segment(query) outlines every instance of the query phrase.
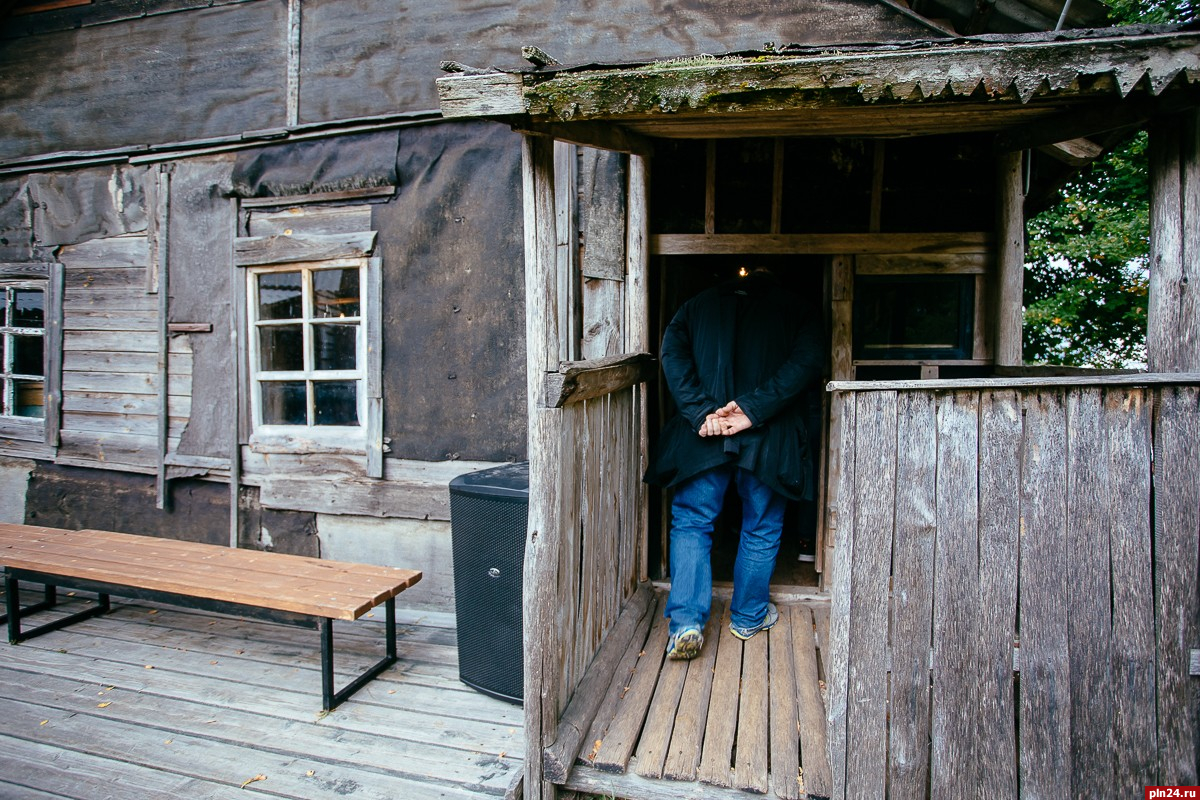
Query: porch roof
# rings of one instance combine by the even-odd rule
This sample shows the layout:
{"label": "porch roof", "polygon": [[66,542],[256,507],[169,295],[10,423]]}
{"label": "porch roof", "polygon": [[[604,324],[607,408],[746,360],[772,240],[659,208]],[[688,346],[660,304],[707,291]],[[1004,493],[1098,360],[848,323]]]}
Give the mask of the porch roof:
{"label": "porch roof", "polygon": [[974,131],[1009,131],[1014,149],[1138,124],[1151,116],[1197,105],[1200,76],[1200,31],[1170,26],[1129,27],[840,46],[789,45],[771,50],[632,64],[591,64],[567,67],[553,63],[522,70],[476,70],[446,63],[442,68],[460,71],[437,80],[443,116],[501,119],[520,127],[556,133],[568,128],[578,131],[584,123],[607,122],[634,136],[701,138],[727,136],[895,136]]}

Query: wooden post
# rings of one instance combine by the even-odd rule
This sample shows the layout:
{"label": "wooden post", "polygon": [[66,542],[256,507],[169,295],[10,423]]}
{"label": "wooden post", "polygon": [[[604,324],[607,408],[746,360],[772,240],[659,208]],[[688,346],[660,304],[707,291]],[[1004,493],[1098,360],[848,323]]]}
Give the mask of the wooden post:
{"label": "wooden post", "polygon": [[[646,157],[632,154],[629,158],[627,201],[626,280],[625,343],[625,352],[630,353],[650,352],[652,348],[649,325],[648,259],[649,229],[649,163]],[[646,485],[638,480],[636,497],[628,497],[628,502],[636,502],[639,556],[639,580],[648,580],[648,491]],[[649,435],[648,426],[648,393],[645,383],[635,394],[639,463],[636,467],[639,476],[643,473],[648,463]]]}
{"label": "wooden post", "polygon": [[563,411],[540,407],[541,384],[546,373],[557,370],[559,358],[557,250],[553,140],[538,136],[525,136],[523,143],[523,189],[525,244],[528,441],[530,468],[528,535],[523,573],[525,796],[531,800],[554,800],[556,787],[543,779],[542,752],[556,739],[558,716],[558,678],[561,668],[555,622],[558,603],[559,477]]}
{"label": "wooden post", "polygon": [[169,253],[170,191],[170,172],[164,165],[160,165],[160,171],[155,174],[155,211],[154,224],[155,240],[151,268],[156,278],[153,290],[158,293],[158,359],[157,368],[159,381],[156,462],[157,509],[169,509],[168,481],[166,475],[165,457],[169,448],[170,415],[169,410],[169,359],[170,343],[169,320]]}
{"label": "wooden post", "polygon": [[1148,304],[1147,355],[1149,370],[1153,372],[1191,372],[1200,370],[1200,266],[1196,261],[1200,248],[1200,126],[1194,111],[1179,118],[1169,118],[1158,123],[1151,131],[1150,172],[1150,271]]}
{"label": "wooden post", "polygon": [[1020,366],[1023,362],[1022,342],[1024,246],[1024,214],[1023,159],[1021,151],[1000,154],[997,160],[998,217],[997,224],[997,291],[995,295],[995,362],[997,366]]}

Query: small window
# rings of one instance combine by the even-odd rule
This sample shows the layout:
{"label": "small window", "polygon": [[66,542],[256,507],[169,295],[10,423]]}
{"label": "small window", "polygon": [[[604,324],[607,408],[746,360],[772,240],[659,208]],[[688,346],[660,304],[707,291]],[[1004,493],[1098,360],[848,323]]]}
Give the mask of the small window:
{"label": "small window", "polygon": [[859,276],[855,283],[854,310],[854,358],[862,360],[966,360],[972,358],[975,275],[950,275],[946,276]]}
{"label": "small window", "polygon": [[366,405],[366,362],[364,320],[365,259],[344,259],[309,264],[250,269],[248,290],[251,333],[249,345],[255,425],[340,430],[363,427]]}
{"label": "small window", "polygon": [[43,285],[35,282],[0,283],[3,294],[3,304],[0,308],[0,377],[3,393],[0,415],[8,417],[45,418],[45,363],[46,293]]}

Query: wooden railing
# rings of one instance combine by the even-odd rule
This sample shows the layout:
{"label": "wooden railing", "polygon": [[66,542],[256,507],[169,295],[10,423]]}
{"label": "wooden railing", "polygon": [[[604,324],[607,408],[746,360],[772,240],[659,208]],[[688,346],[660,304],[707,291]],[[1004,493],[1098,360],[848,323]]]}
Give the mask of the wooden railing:
{"label": "wooden railing", "polygon": [[835,537],[829,688],[830,751],[838,797],[1139,797],[1145,785],[1197,784],[1197,680],[1188,666],[1199,646],[1197,584],[1200,524],[1200,375],[1145,375],[1087,379],[833,384],[835,495],[829,534]]}

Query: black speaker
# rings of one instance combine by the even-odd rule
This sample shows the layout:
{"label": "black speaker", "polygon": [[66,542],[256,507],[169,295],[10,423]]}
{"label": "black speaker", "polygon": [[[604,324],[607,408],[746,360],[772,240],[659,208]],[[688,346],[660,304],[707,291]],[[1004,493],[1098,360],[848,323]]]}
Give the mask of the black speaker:
{"label": "black speaker", "polygon": [[528,516],[528,462],[520,462],[457,476],[449,483],[460,680],[467,685],[493,697],[519,704],[523,701],[522,575]]}

